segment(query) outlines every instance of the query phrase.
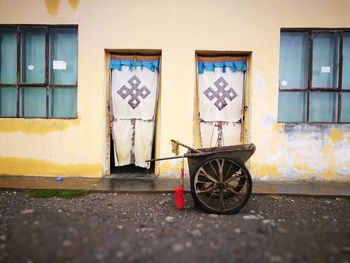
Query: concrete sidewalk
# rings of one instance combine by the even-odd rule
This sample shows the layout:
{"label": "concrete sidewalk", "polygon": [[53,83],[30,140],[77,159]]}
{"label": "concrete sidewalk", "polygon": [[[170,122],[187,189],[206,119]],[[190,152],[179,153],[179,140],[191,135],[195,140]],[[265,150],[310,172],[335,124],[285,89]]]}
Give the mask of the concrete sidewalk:
{"label": "concrete sidewalk", "polygon": [[[0,176],[0,188],[17,189],[81,189],[94,191],[115,192],[162,192],[173,191],[175,187],[181,184],[181,180],[177,179],[172,179],[152,177],[114,178],[102,178],[98,179],[90,178],[72,178],[68,177],[61,181],[56,181],[56,177],[40,177],[18,176]],[[253,181],[253,193],[258,194],[280,194],[303,195],[328,196],[350,196],[350,182],[335,182],[313,181]],[[188,178],[185,182],[185,190],[190,191]]]}

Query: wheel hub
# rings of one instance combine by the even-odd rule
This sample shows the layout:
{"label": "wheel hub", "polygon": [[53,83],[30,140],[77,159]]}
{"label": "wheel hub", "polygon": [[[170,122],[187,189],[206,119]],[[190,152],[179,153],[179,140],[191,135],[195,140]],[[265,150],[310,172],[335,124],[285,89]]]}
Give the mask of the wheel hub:
{"label": "wheel hub", "polygon": [[220,189],[224,189],[225,186],[224,183],[218,183],[218,188]]}

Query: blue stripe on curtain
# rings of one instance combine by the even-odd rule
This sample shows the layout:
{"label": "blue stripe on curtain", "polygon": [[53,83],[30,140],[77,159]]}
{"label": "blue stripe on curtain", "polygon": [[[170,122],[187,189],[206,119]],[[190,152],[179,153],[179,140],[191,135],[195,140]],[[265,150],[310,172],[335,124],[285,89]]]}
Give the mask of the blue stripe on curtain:
{"label": "blue stripe on curtain", "polygon": [[244,72],[247,70],[247,66],[245,61],[233,61],[213,62],[204,62],[198,61],[198,74],[203,74],[205,70],[206,71],[215,71],[215,68],[222,68],[222,72],[224,73],[226,72],[226,68],[230,68],[233,72],[240,71]]}
{"label": "blue stripe on curtain", "polygon": [[128,66],[130,71],[131,70],[137,67],[141,67],[142,70],[145,67],[152,71],[153,72],[157,70],[159,73],[159,60],[111,60],[110,63],[110,69],[116,69],[121,72],[122,66]]}

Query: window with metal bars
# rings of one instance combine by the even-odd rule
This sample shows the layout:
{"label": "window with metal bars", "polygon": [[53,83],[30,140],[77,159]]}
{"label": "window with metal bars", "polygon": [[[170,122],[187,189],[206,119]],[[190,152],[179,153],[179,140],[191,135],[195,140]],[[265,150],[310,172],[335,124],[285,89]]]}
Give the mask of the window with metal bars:
{"label": "window with metal bars", "polygon": [[279,122],[293,122],[298,123],[302,122],[319,123],[350,123],[350,30],[330,30],[310,29],[306,30],[298,29],[284,29],[281,31],[280,44],[280,63],[279,86],[279,97],[278,118]]}
{"label": "window with metal bars", "polygon": [[4,25],[0,27],[0,118],[77,118],[77,57],[78,53],[77,32],[77,26],[73,25],[56,26],[38,25]]}

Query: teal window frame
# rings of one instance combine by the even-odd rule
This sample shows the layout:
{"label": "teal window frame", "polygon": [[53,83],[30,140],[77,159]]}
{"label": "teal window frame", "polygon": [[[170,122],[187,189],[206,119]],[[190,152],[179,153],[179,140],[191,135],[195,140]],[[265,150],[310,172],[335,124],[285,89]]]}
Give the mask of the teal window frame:
{"label": "teal window frame", "polygon": [[[78,83],[78,25],[0,25],[0,30],[8,29],[16,32],[16,52],[17,56],[16,67],[16,81],[9,83],[6,80],[3,84],[0,77],[0,118],[51,119],[77,119]],[[70,83],[63,83],[60,81],[53,80],[55,74],[58,75],[53,70],[54,51],[53,32],[58,30],[69,31],[77,39],[72,41],[77,45],[73,47],[75,56],[70,69],[73,72],[70,77]],[[44,65],[41,65],[42,74],[41,81],[23,81],[24,76],[26,69],[24,61],[26,56],[24,35],[26,30],[41,31],[44,39],[44,54],[40,54]],[[7,101],[1,97],[1,92],[5,93],[10,90],[16,89],[16,106],[11,106],[11,110],[8,109],[9,103],[13,103],[13,93],[11,96],[11,102]],[[1,109],[1,103],[4,103],[4,112],[11,112],[11,114],[2,114]],[[31,56],[36,57],[35,48]],[[27,106],[28,109],[29,115],[24,112]],[[30,111],[34,113],[30,117]],[[67,110],[68,105],[71,109]],[[41,97],[35,97],[36,94]],[[62,106],[62,110],[58,109]],[[66,55],[71,57],[71,54]]]}
{"label": "teal window frame", "polygon": [[[344,34],[348,38],[350,33],[350,29],[323,29],[285,28],[281,30],[280,57],[280,71],[279,88],[278,123],[288,123],[335,124],[350,124],[349,107],[345,102],[343,106],[342,101],[343,96],[348,100],[350,93],[350,86],[343,86],[343,68],[347,67],[347,71],[350,67],[350,55],[347,55],[345,62],[343,54],[344,44]],[[282,58],[282,34],[294,33],[307,34],[306,57],[306,65],[302,65],[303,69],[297,66],[296,71],[305,70],[306,78],[307,81],[304,87],[283,87],[287,82],[283,79],[281,75],[283,71]],[[325,34],[334,34],[337,39],[336,43],[337,47],[329,50],[329,53],[334,53],[337,61],[334,77],[336,84],[329,86],[319,86],[313,85],[313,75],[316,70],[314,57],[314,44],[315,36]],[[317,95],[325,97],[327,93],[332,96],[335,102],[332,109],[334,113],[332,119],[322,112],[322,106],[313,104],[312,99]],[[295,105],[294,101],[290,102],[288,97],[292,98],[296,93],[305,93],[305,99],[300,100],[300,105]],[[319,111],[320,116],[314,117],[315,111]],[[298,107],[306,107],[299,111]],[[296,118],[295,112],[300,115]],[[304,111],[304,115],[300,112]],[[346,111],[346,117],[344,113]]]}

